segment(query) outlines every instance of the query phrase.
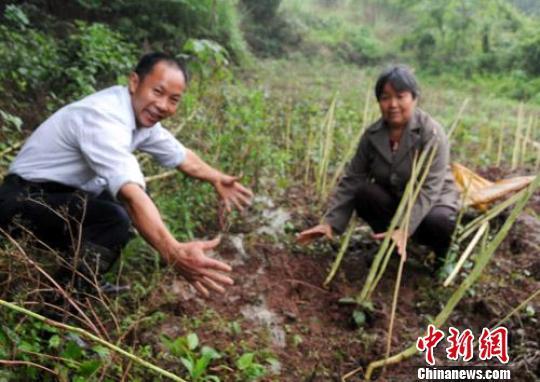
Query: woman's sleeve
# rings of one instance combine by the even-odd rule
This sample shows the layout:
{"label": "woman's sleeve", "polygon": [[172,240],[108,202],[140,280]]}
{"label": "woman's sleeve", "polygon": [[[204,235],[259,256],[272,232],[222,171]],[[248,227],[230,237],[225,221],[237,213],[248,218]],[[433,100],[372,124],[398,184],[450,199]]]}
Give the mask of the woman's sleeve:
{"label": "woman's sleeve", "polygon": [[367,181],[368,167],[368,141],[365,133],[361,139],[354,157],[348,164],[343,175],[332,193],[330,200],[328,209],[324,217],[324,221],[331,226],[334,232],[340,234],[344,232],[348,224],[355,206],[355,202],[356,196],[363,183]]}
{"label": "woman's sleeve", "polygon": [[409,236],[413,235],[421,222],[433,207],[439,198],[441,192],[445,181],[445,177],[448,170],[449,162],[449,146],[447,138],[440,126],[433,129],[427,142],[424,146],[424,150],[428,150],[428,160],[432,150],[436,150],[424,183],[421,188],[417,199],[412,208],[409,224]]}

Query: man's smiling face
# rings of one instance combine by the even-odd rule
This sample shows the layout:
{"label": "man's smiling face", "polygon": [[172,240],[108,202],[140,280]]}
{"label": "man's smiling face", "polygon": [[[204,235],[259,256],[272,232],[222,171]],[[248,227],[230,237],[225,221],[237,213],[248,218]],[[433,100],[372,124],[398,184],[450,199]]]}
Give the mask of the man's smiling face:
{"label": "man's smiling face", "polygon": [[186,83],[183,72],[176,66],[166,61],[161,61],[156,63],[150,72],[141,79],[136,73],[131,73],[128,86],[131,97],[132,104],[136,120],[137,127],[151,127],[162,120],[173,115],[176,110],[182,94],[186,86]]}

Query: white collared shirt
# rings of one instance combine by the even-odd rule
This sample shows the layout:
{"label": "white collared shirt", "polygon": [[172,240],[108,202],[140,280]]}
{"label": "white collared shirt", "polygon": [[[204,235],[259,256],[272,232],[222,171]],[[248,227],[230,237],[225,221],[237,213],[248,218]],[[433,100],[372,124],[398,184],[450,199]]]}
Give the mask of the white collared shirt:
{"label": "white collared shirt", "polygon": [[149,128],[137,128],[129,91],[124,86],[114,86],[93,94],[79,101],[69,104],[56,112],[38,127],[28,139],[9,168],[9,173],[14,173],[29,181],[40,182],[53,181],[97,194],[107,188],[114,197],[123,185],[132,182],[145,187],[144,177],[133,152],[139,150],[151,154],[161,165],[171,168],[178,166],[185,159],[186,150],[182,144],[159,123]]}

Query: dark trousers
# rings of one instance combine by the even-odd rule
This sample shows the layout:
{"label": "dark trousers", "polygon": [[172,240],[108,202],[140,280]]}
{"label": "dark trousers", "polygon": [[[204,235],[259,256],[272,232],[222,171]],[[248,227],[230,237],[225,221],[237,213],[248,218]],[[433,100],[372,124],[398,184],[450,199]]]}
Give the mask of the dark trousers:
{"label": "dark trousers", "polygon": [[[394,215],[399,204],[400,200],[380,185],[373,183],[366,183],[361,189],[357,197],[356,208],[358,216],[368,223],[375,233],[379,233],[387,231],[389,225]],[[435,206],[431,210],[424,218],[412,237],[412,239],[424,245],[428,246],[436,253],[438,257],[443,257],[447,252],[455,226],[455,212],[453,208],[442,206]]]}
{"label": "dark trousers", "polygon": [[61,253],[70,260],[76,248],[80,249],[79,253],[82,266],[76,268],[85,275],[90,271],[102,273],[110,269],[129,240],[131,222],[125,209],[111,197],[108,192],[96,197],[71,187],[52,182],[39,183],[27,181],[16,175],[7,175],[0,189],[0,227],[16,237],[28,230],[32,236]]}

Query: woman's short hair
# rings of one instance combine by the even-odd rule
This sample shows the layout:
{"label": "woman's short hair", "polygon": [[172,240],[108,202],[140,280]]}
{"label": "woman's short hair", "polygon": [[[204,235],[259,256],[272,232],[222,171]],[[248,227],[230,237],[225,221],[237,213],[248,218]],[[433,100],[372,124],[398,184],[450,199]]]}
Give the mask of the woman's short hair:
{"label": "woman's short hair", "polygon": [[416,78],[409,67],[402,65],[397,65],[387,69],[380,74],[375,85],[375,94],[378,101],[380,101],[385,85],[389,83],[397,92],[410,91],[414,99],[418,97],[420,92]]}

